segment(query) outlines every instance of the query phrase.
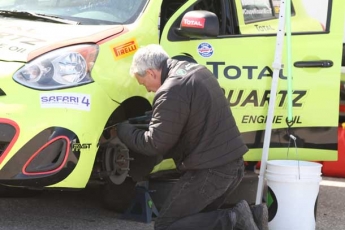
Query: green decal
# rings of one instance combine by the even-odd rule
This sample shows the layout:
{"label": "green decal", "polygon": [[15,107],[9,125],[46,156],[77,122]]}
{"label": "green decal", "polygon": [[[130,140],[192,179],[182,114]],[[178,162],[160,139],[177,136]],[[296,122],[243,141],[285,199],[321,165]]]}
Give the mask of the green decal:
{"label": "green decal", "polygon": [[153,204],[152,200],[149,200],[148,203],[149,208],[152,209]]}
{"label": "green decal", "polygon": [[277,212],[278,206],[278,202],[275,195],[273,191],[269,186],[268,188],[267,200],[268,212],[268,221],[271,221],[275,216]]}

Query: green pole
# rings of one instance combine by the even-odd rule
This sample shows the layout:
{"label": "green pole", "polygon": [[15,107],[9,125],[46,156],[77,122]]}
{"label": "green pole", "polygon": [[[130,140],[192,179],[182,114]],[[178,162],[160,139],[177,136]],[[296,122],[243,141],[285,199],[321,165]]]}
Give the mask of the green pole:
{"label": "green pole", "polygon": [[288,108],[288,122],[290,122],[293,120],[292,107],[292,59],[291,40],[291,0],[286,0],[286,29],[287,49],[287,76],[288,88],[287,92]]}

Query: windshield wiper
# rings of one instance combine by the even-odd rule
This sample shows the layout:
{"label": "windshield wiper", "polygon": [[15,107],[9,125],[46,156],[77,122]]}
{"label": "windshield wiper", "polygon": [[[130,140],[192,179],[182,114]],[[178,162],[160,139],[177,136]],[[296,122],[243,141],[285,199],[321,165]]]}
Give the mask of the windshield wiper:
{"label": "windshield wiper", "polygon": [[0,15],[6,16],[19,18],[26,19],[38,19],[43,20],[48,22],[52,22],[66,24],[76,25],[81,24],[80,22],[64,19],[59,17],[50,15],[35,13],[30,12],[26,11],[19,11],[13,10],[15,11],[5,10],[0,10]]}

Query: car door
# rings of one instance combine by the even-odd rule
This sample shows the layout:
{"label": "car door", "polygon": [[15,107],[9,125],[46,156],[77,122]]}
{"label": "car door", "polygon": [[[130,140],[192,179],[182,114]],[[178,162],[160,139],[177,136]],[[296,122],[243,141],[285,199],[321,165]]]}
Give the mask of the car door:
{"label": "car door", "polygon": [[[210,69],[218,80],[228,100],[240,130],[250,150],[245,156],[245,160],[252,161],[261,159],[273,71],[272,65],[274,60],[278,27],[279,23],[280,0],[203,0],[199,1],[188,1],[177,10],[167,21],[161,35],[161,44],[172,57],[177,56],[192,59]],[[311,0],[292,0],[291,11],[291,21],[292,35],[291,39],[292,59],[292,104],[293,124],[289,129],[286,122],[288,97],[287,90],[287,52],[284,48],[282,60],[285,67],[280,71],[273,123],[270,148],[269,159],[333,160],[337,159],[337,136],[339,101],[339,89],[344,21],[338,18],[344,18],[345,8],[345,1],[339,0],[321,0],[316,3]],[[181,35],[179,31],[181,20],[185,13],[194,10],[204,10],[213,12],[217,15],[219,22],[219,34],[215,36],[205,36]],[[293,134],[297,138],[295,143],[289,138],[289,134]]]}

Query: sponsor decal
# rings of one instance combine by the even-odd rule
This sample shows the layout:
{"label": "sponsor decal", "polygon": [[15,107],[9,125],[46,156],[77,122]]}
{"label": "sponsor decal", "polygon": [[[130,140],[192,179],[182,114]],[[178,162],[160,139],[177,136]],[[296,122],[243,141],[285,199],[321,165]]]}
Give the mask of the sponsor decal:
{"label": "sponsor decal", "polygon": [[[271,97],[271,91],[266,89],[256,89],[228,87],[224,84],[222,88],[223,92],[229,103],[230,107],[234,108],[243,109],[250,112],[242,114],[237,117],[239,123],[247,125],[258,124],[263,124],[267,123],[267,115],[261,113],[269,106],[269,101]],[[253,81],[270,80],[273,76],[273,70],[268,66],[262,66],[250,65],[242,66],[230,65],[225,62],[217,62],[213,61],[211,62],[206,62],[206,66],[210,68],[216,78],[218,79],[234,81],[240,80]],[[291,93],[291,105],[295,111],[303,111],[303,110],[308,102],[308,97],[311,91],[304,89],[294,89]],[[277,111],[285,111],[288,105],[288,90],[281,89],[276,92],[275,107]],[[308,122],[305,115],[299,114],[292,117],[293,124],[303,125]],[[273,116],[272,124],[285,124],[287,117],[281,114],[277,114]],[[287,81],[287,76],[285,76],[282,69],[279,74],[279,80]],[[255,114],[255,110],[260,111],[258,114]]]}
{"label": "sponsor decal", "polygon": [[111,46],[112,52],[113,50],[114,59],[117,60],[124,58],[131,55],[135,53],[135,52],[138,48],[138,45],[136,39],[131,39],[131,40],[118,44]]}
{"label": "sponsor decal", "polygon": [[208,43],[202,43],[198,45],[197,50],[199,54],[203,57],[207,58],[212,56],[214,52],[212,45]]}
{"label": "sponsor decal", "polygon": [[[46,42],[46,41],[39,38],[35,38],[27,35],[21,35],[17,33],[15,33],[4,31],[0,31],[0,40],[3,41],[1,42],[6,41],[6,44],[9,40],[10,43],[14,41],[18,44],[21,44],[33,46],[39,44]],[[13,28],[9,27],[9,29],[17,30],[21,31],[20,28]],[[0,23],[1,28],[3,29],[2,25]],[[10,46],[9,45],[9,44],[6,45]],[[3,45],[5,45],[4,43]]]}
{"label": "sponsor decal", "polygon": [[[228,99],[231,106],[237,106],[244,107],[249,105],[255,107],[267,107],[270,99],[270,90],[260,90],[234,89],[230,89],[229,93],[224,94]],[[296,108],[302,108],[308,93],[307,90],[294,90],[292,93],[292,106]],[[285,108],[287,103],[288,91],[286,90],[279,90],[276,94],[276,104],[277,108]]]}
{"label": "sponsor decal", "polygon": [[[18,33],[11,32],[9,31],[25,32],[26,34],[31,33],[32,33],[33,29],[25,30],[23,28],[16,26],[7,26],[4,24],[0,24],[1,29],[0,34],[0,52],[5,51],[13,52],[18,53],[26,53],[27,51],[27,47],[30,47],[44,43],[46,41],[39,38],[32,37],[28,35],[22,35]],[[15,42],[17,44],[12,44]]]}
{"label": "sponsor decal", "polygon": [[272,11],[271,8],[264,8],[262,9],[250,9],[252,10],[247,9],[243,9],[244,15],[272,15]]}
{"label": "sponsor decal", "polygon": [[200,28],[204,28],[205,22],[205,18],[201,18],[185,17],[187,18],[183,18],[182,21],[181,26],[183,27]]}
{"label": "sponsor decal", "polygon": [[[223,62],[218,62],[214,61],[216,62],[206,62],[206,65],[211,67],[213,73],[218,80],[219,76],[224,76],[226,79],[231,80],[235,80],[243,78],[245,78],[249,80],[260,80],[265,79],[268,77],[272,78],[273,76],[273,70],[268,66],[261,67],[261,66],[250,65],[242,66],[228,65],[227,63]],[[287,76],[283,75],[283,70],[284,69],[280,70],[279,78],[283,80],[287,80]]]}
{"label": "sponsor decal", "polygon": [[14,45],[9,45],[2,43],[0,43],[0,50],[11,51],[9,52],[25,53],[26,51],[26,49],[22,47]]}
{"label": "sponsor decal", "polygon": [[[267,116],[263,115],[243,115],[241,122],[243,124],[256,124],[254,123],[261,124],[265,124],[267,121]],[[285,124],[286,122],[287,117],[280,115],[276,115],[278,116],[273,116],[273,120],[272,123],[275,124]],[[294,116],[291,122],[294,124],[302,124],[302,121],[301,116]]]}
{"label": "sponsor decal", "polygon": [[79,110],[90,111],[91,105],[91,97],[89,94],[71,93],[44,93],[40,94],[40,100],[41,108],[57,108],[74,109]]}
{"label": "sponsor decal", "polygon": [[72,146],[72,150],[75,151],[80,151],[82,149],[90,149],[91,145],[91,143],[82,143],[84,144],[78,143],[73,143]]}
{"label": "sponsor decal", "polygon": [[260,31],[273,31],[274,30],[271,25],[254,25],[257,30]]}

